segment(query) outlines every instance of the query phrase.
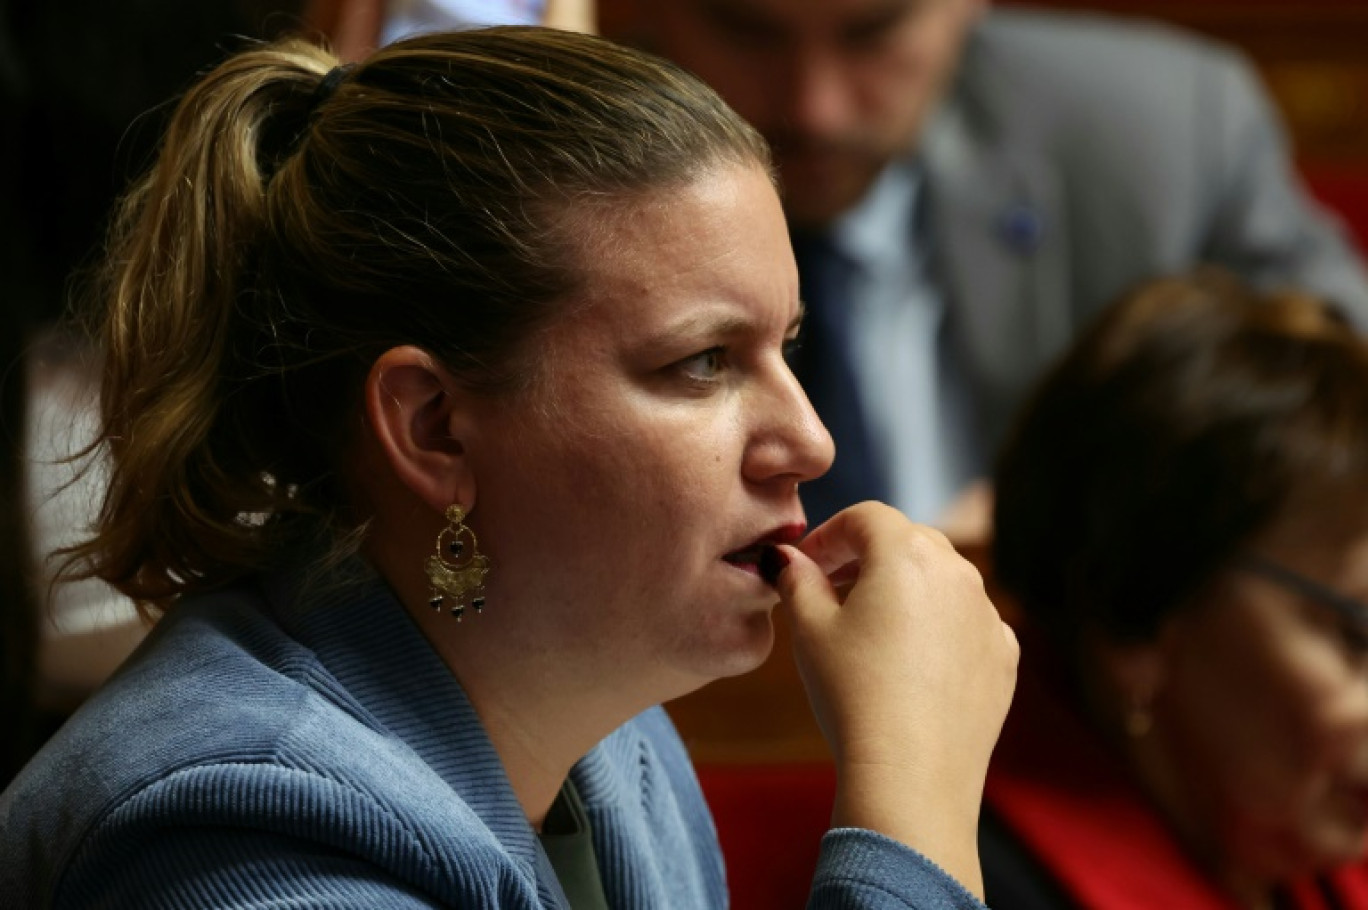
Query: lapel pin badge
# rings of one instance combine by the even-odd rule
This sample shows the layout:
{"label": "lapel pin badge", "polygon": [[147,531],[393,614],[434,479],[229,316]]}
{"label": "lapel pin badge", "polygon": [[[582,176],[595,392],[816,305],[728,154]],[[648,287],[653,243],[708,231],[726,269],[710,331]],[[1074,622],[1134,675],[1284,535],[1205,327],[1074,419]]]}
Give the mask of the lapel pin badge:
{"label": "lapel pin badge", "polygon": [[1044,225],[1041,217],[1034,208],[1024,203],[1016,203],[1005,210],[998,220],[997,229],[1000,240],[1012,251],[1021,255],[1030,255],[1037,251],[1041,244],[1044,231]]}

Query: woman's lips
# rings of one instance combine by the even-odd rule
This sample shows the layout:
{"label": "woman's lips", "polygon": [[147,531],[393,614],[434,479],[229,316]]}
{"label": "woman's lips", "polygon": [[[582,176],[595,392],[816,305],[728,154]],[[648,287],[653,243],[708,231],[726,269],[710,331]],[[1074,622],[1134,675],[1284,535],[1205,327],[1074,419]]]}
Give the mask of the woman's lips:
{"label": "woman's lips", "polygon": [[778,577],[789,560],[774,544],[766,543],[753,548],[726,555],[723,560],[742,570],[759,577],[772,587],[776,586]]}
{"label": "woman's lips", "polygon": [[747,546],[725,554],[723,558],[728,563],[749,573],[758,575],[773,586],[778,575],[787,564],[787,559],[774,545],[782,543],[792,543],[801,539],[806,530],[805,523],[790,523],[776,527]]}
{"label": "woman's lips", "polygon": [[747,548],[726,554],[723,559],[732,565],[752,573],[758,573],[758,567],[762,545]]}
{"label": "woman's lips", "polygon": [[780,525],[761,535],[748,544],[727,553],[723,557],[726,561],[736,564],[752,564],[756,563],[763,548],[772,545],[793,543],[801,539],[806,530],[805,524],[799,522]]}

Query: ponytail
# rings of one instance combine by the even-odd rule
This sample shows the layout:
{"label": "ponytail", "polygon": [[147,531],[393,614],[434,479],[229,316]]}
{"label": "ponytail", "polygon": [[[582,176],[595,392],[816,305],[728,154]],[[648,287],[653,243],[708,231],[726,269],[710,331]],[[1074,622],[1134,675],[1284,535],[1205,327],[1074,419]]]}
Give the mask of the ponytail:
{"label": "ponytail", "polygon": [[103,271],[96,277],[97,327],[103,346],[101,438],[111,459],[107,494],[97,522],[97,538],[72,553],[89,568],[77,574],[99,576],[143,606],[165,606],[174,595],[217,586],[266,560],[275,535],[263,532],[261,516],[284,516],[294,511],[288,491],[269,473],[271,456],[257,449],[261,438],[281,428],[248,427],[236,417],[234,396],[252,396],[244,386],[258,378],[252,362],[262,326],[250,311],[257,296],[251,265],[268,231],[267,182],[307,125],[309,101],[322,77],[336,62],[326,51],[294,39],[233,57],[188,92],[170,123],[155,167],[128,194],[117,211]]}

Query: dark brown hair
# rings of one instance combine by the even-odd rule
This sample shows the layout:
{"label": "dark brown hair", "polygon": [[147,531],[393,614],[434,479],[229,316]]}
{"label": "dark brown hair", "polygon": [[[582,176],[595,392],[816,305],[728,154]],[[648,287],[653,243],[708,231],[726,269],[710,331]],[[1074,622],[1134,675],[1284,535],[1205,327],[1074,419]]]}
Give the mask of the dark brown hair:
{"label": "dark brown hair", "polygon": [[1072,653],[1080,630],[1091,629],[1118,641],[1149,639],[1167,614],[1187,603],[1243,544],[1306,494],[1361,486],[1368,473],[1368,347],[1331,307],[1297,293],[1259,294],[1223,272],[1206,271],[1146,283],[1104,314],[1037,387],[1003,449],[996,468],[994,571],[1028,616],[1065,653]]}
{"label": "dark brown hair", "polygon": [[94,540],[74,554],[97,575],[145,606],[163,607],[176,597],[293,560],[353,527],[339,470],[366,370],[381,352],[403,343],[424,346],[473,391],[492,395],[525,386],[535,373],[531,339],[578,283],[582,234],[595,229],[594,214],[682,184],[724,164],[769,167],[764,142],[700,82],[667,63],[597,38],[547,29],[501,28],[418,37],[381,49],[320,94],[322,78],[339,63],[329,52],[301,40],[287,40],[231,57],[190,90],[173,116],[155,167],[123,202],[98,292],[106,358],[102,383],[103,439],[113,470]]}

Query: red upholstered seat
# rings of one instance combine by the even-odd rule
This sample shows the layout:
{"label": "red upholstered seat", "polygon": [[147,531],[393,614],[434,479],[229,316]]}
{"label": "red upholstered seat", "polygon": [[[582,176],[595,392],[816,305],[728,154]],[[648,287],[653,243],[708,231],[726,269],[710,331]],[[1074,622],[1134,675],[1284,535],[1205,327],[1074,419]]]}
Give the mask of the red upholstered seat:
{"label": "red upholstered seat", "polygon": [[791,910],[805,906],[823,835],[829,826],[835,790],[835,768],[829,763],[794,763],[770,764],[702,764],[697,769],[702,787],[713,813],[725,859],[733,910]]}
{"label": "red upholstered seat", "polygon": [[1368,254],[1368,163],[1358,169],[1333,169],[1329,168],[1309,169],[1306,175],[1308,185],[1317,198],[1342,218],[1357,241],[1360,250]]}

